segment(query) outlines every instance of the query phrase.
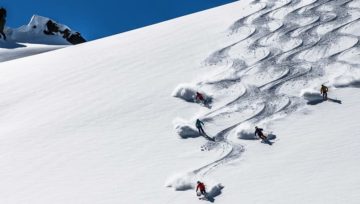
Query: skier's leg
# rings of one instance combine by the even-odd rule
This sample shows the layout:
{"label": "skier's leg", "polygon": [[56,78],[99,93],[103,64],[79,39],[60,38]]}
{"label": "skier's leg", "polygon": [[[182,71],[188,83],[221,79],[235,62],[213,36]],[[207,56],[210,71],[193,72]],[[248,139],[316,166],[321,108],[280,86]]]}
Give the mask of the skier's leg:
{"label": "skier's leg", "polygon": [[206,134],[202,127],[200,127],[201,131],[203,135],[207,135]]}

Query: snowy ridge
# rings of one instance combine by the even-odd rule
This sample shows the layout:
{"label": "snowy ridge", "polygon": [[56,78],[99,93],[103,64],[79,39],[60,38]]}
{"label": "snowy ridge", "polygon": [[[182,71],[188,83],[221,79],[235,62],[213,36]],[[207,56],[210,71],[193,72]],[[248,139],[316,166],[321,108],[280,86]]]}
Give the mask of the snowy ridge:
{"label": "snowy ridge", "polygon": [[60,30],[71,29],[67,26],[62,24],[57,23],[49,18],[37,15],[33,15],[29,23],[18,28],[10,28],[8,27],[4,30],[7,37],[6,41],[0,40],[0,62],[2,62],[20,58],[42,53],[66,47],[72,45],[59,33],[52,35],[47,35],[43,32],[48,29],[46,25],[49,20],[56,23]]}
{"label": "snowy ridge", "polygon": [[[44,30],[48,30],[47,29],[46,23],[50,20],[54,22],[52,19],[45,17],[37,15],[33,15],[29,23],[18,28],[13,29],[9,28],[7,30],[7,34],[12,41],[23,43],[41,44],[58,45],[69,45],[71,44],[65,40],[60,34],[50,35],[46,35],[44,34]],[[62,24],[56,23],[60,29],[60,30],[71,29],[67,26]]]}
{"label": "snowy ridge", "polygon": [[[217,142],[208,141],[209,150],[216,147],[224,150],[227,154],[215,161],[193,171],[201,179],[210,171],[222,164],[230,161],[239,157],[245,148],[238,139],[255,139],[253,129],[256,125],[267,128],[272,121],[286,116],[304,107],[308,100],[313,101],[321,98],[317,90],[321,84],[325,84],[333,89],[337,87],[359,86],[359,64],[354,64],[352,60],[356,57],[348,55],[359,52],[359,34],[354,31],[360,29],[360,9],[357,5],[359,1],[351,0],[289,0],[275,1],[261,0],[255,1],[251,4],[262,9],[236,21],[229,29],[228,36],[229,45],[225,46],[214,52],[205,61],[203,69],[213,70],[218,68],[217,74],[209,75],[207,79],[201,79],[191,86],[196,90],[200,90],[214,98],[213,109],[209,110],[202,110],[200,115],[194,116],[206,122],[206,129]],[[194,122],[189,120],[185,127],[191,127]],[[316,91],[312,97],[305,97],[310,93],[314,93],[314,87]],[[222,97],[224,95],[232,95],[231,99]],[[347,60],[342,56],[349,56]]]}

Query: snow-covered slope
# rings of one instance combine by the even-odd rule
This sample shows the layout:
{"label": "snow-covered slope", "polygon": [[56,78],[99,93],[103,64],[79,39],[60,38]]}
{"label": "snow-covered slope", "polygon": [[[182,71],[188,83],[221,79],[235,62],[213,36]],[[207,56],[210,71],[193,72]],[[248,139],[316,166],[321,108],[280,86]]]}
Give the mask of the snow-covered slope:
{"label": "snow-covered slope", "polygon": [[61,24],[57,23],[53,20],[49,18],[37,15],[33,15],[29,23],[18,28],[11,28],[7,27],[5,31],[7,38],[5,42],[2,38],[0,41],[0,62],[2,62],[15,59],[33,55],[50,51],[66,47],[72,45],[62,36],[64,35],[59,32],[52,35],[47,35],[43,32],[49,29],[47,27],[47,22],[50,21],[54,22],[58,26],[61,31],[67,29],[71,30],[68,26]]}
{"label": "snow-covered slope", "polygon": [[3,62],[29,56],[46,52],[66,47],[67,46],[60,45],[56,45],[36,44],[32,44],[20,43],[12,42],[6,41],[8,42],[0,42],[0,62]]}
{"label": "snow-covered slope", "polygon": [[[0,165],[0,203],[189,203],[208,202],[198,200],[193,188],[196,180],[204,181],[210,194],[210,202],[222,203],[359,203],[360,196],[358,134],[359,91],[355,88],[344,88],[351,86],[357,87],[359,82],[358,35],[360,3],[354,0],[323,0],[251,1],[245,0],[152,26],[81,45],[17,60],[2,63],[0,71]],[[272,137],[272,146],[262,143],[253,136],[254,125],[262,126]],[[205,122],[205,130],[216,142],[210,141],[196,134],[194,122],[197,117]],[[207,108],[192,102],[196,90],[213,99]],[[318,88],[323,83],[330,87],[329,101],[319,100]]]}
{"label": "snow-covered slope", "polygon": [[276,134],[277,138],[272,146],[260,146],[259,142],[249,141],[241,141],[246,150],[239,160],[232,165],[223,165],[219,171],[215,171],[212,177],[220,178],[226,187],[223,194],[218,199],[219,203],[232,203],[236,200],[242,203],[285,203],[358,203],[360,199],[359,192],[360,181],[359,150],[360,141],[358,137],[360,133],[358,126],[359,122],[356,116],[360,114],[360,94],[358,89],[350,88],[333,91],[332,96],[342,100],[343,104],[328,102],[312,106],[285,119],[273,123],[269,128]]}

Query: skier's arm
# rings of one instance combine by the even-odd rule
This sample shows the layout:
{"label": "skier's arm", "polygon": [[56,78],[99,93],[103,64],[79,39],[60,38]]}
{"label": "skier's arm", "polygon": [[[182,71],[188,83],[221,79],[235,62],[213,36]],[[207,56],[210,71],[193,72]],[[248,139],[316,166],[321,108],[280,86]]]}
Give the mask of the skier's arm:
{"label": "skier's arm", "polygon": [[205,124],[201,121],[199,122],[203,125]]}

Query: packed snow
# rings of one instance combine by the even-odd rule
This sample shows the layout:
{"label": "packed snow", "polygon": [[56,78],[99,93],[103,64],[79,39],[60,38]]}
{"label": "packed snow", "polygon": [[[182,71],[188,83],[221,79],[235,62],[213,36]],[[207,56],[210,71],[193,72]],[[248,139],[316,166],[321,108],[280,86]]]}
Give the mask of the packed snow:
{"label": "packed snow", "polygon": [[[107,38],[30,57],[1,63],[0,76],[0,166],[0,203],[169,203],[173,204],[210,202],[215,203],[360,203],[359,129],[360,100],[359,41],[360,3],[356,0],[245,0]],[[198,200],[195,190],[198,179],[205,183],[208,194],[206,200]],[[269,140],[264,142],[254,135],[255,126],[262,127]],[[206,135],[200,135],[195,125],[196,118],[203,121]],[[329,87],[328,100],[323,100],[319,89],[322,84]],[[207,103],[196,101],[196,92],[202,93]]]}

